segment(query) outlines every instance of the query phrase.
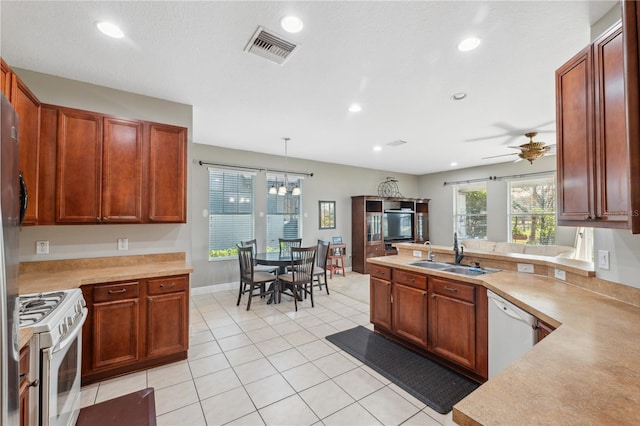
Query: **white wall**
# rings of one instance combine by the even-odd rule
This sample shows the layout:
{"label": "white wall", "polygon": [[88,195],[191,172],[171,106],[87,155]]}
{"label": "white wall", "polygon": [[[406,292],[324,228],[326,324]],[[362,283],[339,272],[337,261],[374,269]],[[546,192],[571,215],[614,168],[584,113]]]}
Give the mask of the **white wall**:
{"label": "white wall", "polygon": [[[556,156],[549,156],[536,160],[533,164],[523,161],[517,163],[509,162],[425,175],[419,178],[419,192],[426,194],[431,200],[429,205],[430,227],[430,241],[436,245],[453,245],[453,190],[451,185],[444,186],[444,182],[449,182],[489,178],[491,176],[498,177],[556,170]],[[487,239],[494,241],[507,241],[509,227],[507,222],[508,206],[507,180],[487,180]],[[561,245],[573,246],[575,238],[575,227],[558,227],[556,231],[556,244]]]}
{"label": "white wall", "polygon": [[[107,225],[67,225],[22,227],[20,239],[20,261],[38,261],[77,258],[172,252],[186,252],[189,258],[191,249],[191,221],[188,215],[187,224]],[[191,106],[116,90],[104,87],[21,69],[13,69],[41,101],[40,102],[99,112],[122,117],[153,121],[187,127],[189,142],[192,134],[192,110]],[[50,255],[35,255],[35,247],[38,240],[48,240],[50,244]],[[117,251],[117,238],[129,238],[129,251]],[[188,191],[188,202],[190,202],[190,191]]]}

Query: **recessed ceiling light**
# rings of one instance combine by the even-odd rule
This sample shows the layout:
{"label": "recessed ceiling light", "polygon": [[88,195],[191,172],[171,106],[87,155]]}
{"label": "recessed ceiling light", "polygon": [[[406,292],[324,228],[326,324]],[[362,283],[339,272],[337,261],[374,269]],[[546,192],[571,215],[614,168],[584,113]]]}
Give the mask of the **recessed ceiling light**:
{"label": "recessed ceiling light", "polygon": [[115,38],[123,38],[124,34],[122,30],[116,25],[112,23],[108,22],[98,22],[96,25],[99,30],[104,34],[110,37]]}
{"label": "recessed ceiling light", "polygon": [[456,162],[451,162],[450,165],[452,167],[458,166],[458,163]]}
{"label": "recessed ceiling light", "polygon": [[287,16],[281,19],[281,25],[284,30],[290,33],[296,33],[302,30],[303,26],[303,22],[297,17],[293,16]]}
{"label": "recessed ceiling light", "polygon": [[360,112],[362,109],[362,107],[358,104],[353,104],[347,109],[351,112]]}
{"label": "recessed ceiling light", "polygon": [[382,147],[380,146],[375,146],[374,145],[373,150],[377,152],[382,150]]}
{"label": "recessed ceiling light", "polygon": [[478,47],[481,41],[479,38],[471,37],[464,40],[458,45],[458,49],[461,51],[469,51],[474,49]]}
{"label": "recessed ceiling light", "polygon": [[467,96],[467,94],[463,92],[460,92],[453,94],[451,98],[457,101],[465,99]]}

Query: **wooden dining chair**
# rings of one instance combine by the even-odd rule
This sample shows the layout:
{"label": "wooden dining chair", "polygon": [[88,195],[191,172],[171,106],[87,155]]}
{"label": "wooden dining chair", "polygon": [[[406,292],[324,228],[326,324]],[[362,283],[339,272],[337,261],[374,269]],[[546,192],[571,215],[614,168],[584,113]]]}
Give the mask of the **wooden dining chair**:
{"label": "wooden dining chair", "polygon": [[[247,307],[247,312],[250,308],[252,298],[258,296],[265,296],[269,294],[274,295],[276,286],[272,285],[270,289],[267,289],[266,284],[273,283],[277,280],[277,276],[273,274],[254,270],[253,252],[251,247],[244,247],[238,246],[238,255],[240,270],[240,275],[239,292],[236,306],[239,305],[242,295],[249,292]],[[258,289],[258,293],[253,292]]]}
{"label": "wooden dining chair", "polygon": [[257,264],[255,260],[255,256],[257,252],[257,242],[255,238],[251,240],[242,242],[241,245],[244,247],[252,247],[253,254],[254,258],[254,271],[273,273],[271,274],[277,274],[279,269],[277,266],[261,265]]}
{"label": "wooden dining chair", "polygon": [[299,238],[295,239],[291,239],[279,238],[279,246],[280,254],[282,255],[286,255],[288,256],[291,252],[291,248],[295,247],[300,248],[302,243],[302,239]]}
{"label": "wooden dining chair", "polygon": [[279,275],[278,279],[280,282],[280,292],[283,293],[286,288],[291,290],[294,301],[295,310],[297,311],[297,303],[300,292],[310,296],[312,308],[314,307],[313,292],[313,276],[317,247],[308,247],[304,248],[298,247],[291,247],[291,254],[292,256],[290,269],[288,273]]}
{"label": "wooden dining chair", "polygon": [[327,294],[329,294],[327,276],[327,263],[329,252],[329,248],[330,244],[328,241],[318,240],[316,259],[315,265],[313,273],[316,286],[321,290],[324,284]]}

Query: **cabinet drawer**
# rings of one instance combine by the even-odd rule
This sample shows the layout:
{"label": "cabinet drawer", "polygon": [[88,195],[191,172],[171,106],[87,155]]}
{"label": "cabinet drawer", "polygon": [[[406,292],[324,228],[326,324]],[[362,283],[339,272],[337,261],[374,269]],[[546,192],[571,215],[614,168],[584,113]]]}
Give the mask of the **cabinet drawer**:
{"label": "cabinet drawer", "polygon": [[20,350],[19,359],[19,372],[20,380],[25,377],[28,377],[30,364],[30,352],[29,345],[27,345]]}
{"label": "cabinet drawer", "polygon": [[103,302],[136,298],[139,296],[139,282],[131,282],[96,286],[93,290],[93,299],[94,303],[98,303]]}
{"label": "cabinet drawer", "polygon": [[385,249],[383,244],[374,244],[372,245],[367,245],[366,250],[366,257],[373,257],[384,256],[385,254]]}
{"label": "cabinet drawer", "polygon": [[371,277],[374,277],[389,281],[390,281],[392,277],[391,268],[375,265],[370,264],[369,267],[369,272]]}
{"label": "cabinet drawer", "polygon": [[394,280],[396,283],[405,285],[419,289],[427,290],[427,276],[409,272],[398,270],[394,271]]}
{"label": "cabinet drawer", "polygon": [[159,294],[184,291],[186,290],[188,286],[187,277],[183,276],[176,276],[172,277],[168,277],[159,279],[150,279],[148,282],[148,294],[153,294],[151,295]]}
{"label": "cabinet drawer", "polygon": [[472,285],[464,284],[459,282],[449,281],[431,277],[430,279],[431,289],[433,293],[474,303],[475,301],[475,287]]}

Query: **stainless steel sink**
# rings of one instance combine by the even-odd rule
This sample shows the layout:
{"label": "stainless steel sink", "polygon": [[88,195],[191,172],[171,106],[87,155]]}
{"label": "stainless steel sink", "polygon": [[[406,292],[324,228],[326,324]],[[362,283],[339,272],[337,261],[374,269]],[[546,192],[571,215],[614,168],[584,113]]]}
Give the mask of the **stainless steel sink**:
{"label": "stainless steel sink", "polygon": [[418,262],[411,263],[411,265],[430,269],[437,269],[439,270],[452,267],[452,265],[447,263],[442,262],[428,261],[416,261]]}
{"label": "stainless steel sink", "polygon": [[417,261],[410,263],[410,265],[424,268],[429,269],[438,270],[444,272],[449,272],[457,274],[472,276],[485,274],[490,273],[498,272],[498,269],[473,267],[464,265],[456,265],[448,263],[443,262],[427,261]]}

